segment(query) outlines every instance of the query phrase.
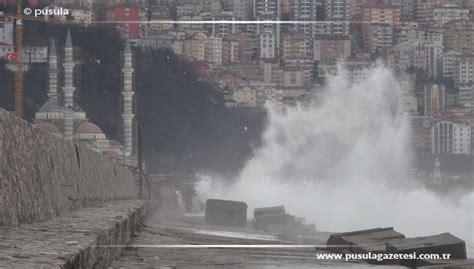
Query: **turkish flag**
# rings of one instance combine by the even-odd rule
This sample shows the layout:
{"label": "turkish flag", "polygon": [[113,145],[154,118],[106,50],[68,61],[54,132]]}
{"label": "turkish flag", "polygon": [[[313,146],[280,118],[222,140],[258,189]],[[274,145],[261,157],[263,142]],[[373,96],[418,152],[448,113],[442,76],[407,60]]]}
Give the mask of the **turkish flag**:
{"label": "turkish flag", "polygon": [[16,52],[12,52],[10,53],[6,53],[5,58],[8,62],[16,62],[17,60],[17,54]]}

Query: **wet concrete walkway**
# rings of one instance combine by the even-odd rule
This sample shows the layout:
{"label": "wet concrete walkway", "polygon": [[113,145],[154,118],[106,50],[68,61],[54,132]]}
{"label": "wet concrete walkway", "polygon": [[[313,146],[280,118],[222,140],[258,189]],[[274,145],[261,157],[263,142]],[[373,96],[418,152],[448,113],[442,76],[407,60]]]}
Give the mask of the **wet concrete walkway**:
{"label": "wet concrete walkway", "polygon": [[[112,265],[113,268],[165,268],[188,269],[192,268],[203,269],[225,268],[252,269],[262,268],[267,269],[276,269],[293,268],[297,269],[318,268],[377,268],[382,266],[374,266],[360,262],[356,263],[337,261],[318,260],[315,255],[316,251],[314,246],[292,248],[290,243],[281,241],[270,235],[258,232],[249,227],[237,228],[220,226],[206,225],[202,216],[185,215],[181,213],[169,211],[159,211],[146,220],[144,229],[133,239],[119,260]],[[255,248],[224,246],[222,245],[269,245],[268,247],[255,247]],[[289,248],[275,247],[271,245],[289,244]],[[215,245],[211,248],[201,248],[202,245]],[[400,267],[382,267],[386,268],[402,268]]]}

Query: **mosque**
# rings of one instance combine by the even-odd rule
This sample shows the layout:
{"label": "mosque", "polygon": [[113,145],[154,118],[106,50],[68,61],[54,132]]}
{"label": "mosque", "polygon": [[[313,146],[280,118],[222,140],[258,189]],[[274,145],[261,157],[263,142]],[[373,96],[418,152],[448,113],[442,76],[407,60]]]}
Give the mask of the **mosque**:
{"label": "mosque", "polygon": [[74,83],[74,67],[75,65],[73,56],[74,50],[72,43],[70,31],[68,31],[66,41],[64,55],[64,59],[62,66],[64,70],[64,86],[59,89],[58,80],[58,58],[54,39],[50,43],[48,59],[49,64],[49,68],[48,72],[49,76],[48,101],[43,105],[35,115],[34,125],[39,128],[54,135],[79,143],[84,144],[91,149],[107,156],[111,158],[125,160],[132,159],[135,152],[134,143],[136,134],[135,129],[135,122],[133,110],[133,97],[134,93],[132,85],[134,68],[132,62],[132,54],[129,42],[127,40],[124,53],[122,70],[123,74],[123,85],[122,94],[123,98],[122,115],[122,143],[115,140],[108,139],[100,127],[90,121],[87,117],[86,112],[81,109],[74,99],[75,88]]}

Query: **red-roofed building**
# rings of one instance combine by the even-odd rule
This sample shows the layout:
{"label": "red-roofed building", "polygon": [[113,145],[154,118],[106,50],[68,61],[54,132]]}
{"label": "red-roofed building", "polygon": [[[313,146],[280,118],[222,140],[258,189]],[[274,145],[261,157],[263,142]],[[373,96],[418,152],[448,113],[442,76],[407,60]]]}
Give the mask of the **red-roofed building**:
{"label": "red-roofed building", "polygon": [[140,7],[137,5],[118,5],[116,6],[109,7],[107,13],[107,17],[108,21],[117,22],[117,27],[121,33],[122,37],[130,39],[140,39]]}

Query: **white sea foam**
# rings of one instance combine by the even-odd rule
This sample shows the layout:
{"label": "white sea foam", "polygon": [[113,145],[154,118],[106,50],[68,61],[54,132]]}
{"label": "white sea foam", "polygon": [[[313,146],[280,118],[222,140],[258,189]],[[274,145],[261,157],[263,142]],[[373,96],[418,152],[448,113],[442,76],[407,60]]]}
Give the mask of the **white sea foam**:
{"label": "white sea foam", "polygon": [[367,78],[357,84],[351,83],[345,70],[341,68],[336,76],[330,78],[318,98],[310,105],[285,108],[284,112],[277,106],[269,105],[268,125],[263,135],[263,145],[255,151],[253,156],[230,186],[217,178],[200,174],[201,180],[196,188],[201,199],[212,197],[245,201],[251,208],[284,204],[290,214],[306,217],[309,222],[316,222],[318,230],[335,231],[344,231],[377,227],[392,226],[409,236],[418,236],[449,232],[469,242],[474,242],[473,210],[474,194],[456,197],[444,197],[427,190],[409,175],[411,156],[409,141],[410,133],[408,120],[397,112],[398,83],[388,69],[377,65]]}

